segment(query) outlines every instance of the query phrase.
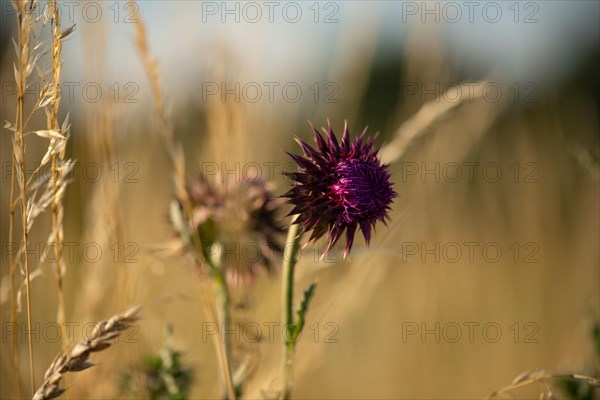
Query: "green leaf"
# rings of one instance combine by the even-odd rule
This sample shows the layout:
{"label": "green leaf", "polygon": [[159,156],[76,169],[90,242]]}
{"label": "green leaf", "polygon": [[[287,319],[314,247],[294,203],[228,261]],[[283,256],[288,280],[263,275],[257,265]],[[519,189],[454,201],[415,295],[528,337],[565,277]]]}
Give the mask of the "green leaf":
{"label": "green leaf", "polygon": [[298,337],[301,333],[303,329],[305,322],[305,316],[315,292],[317,285],[315,281],[303,292],[303,297],[297,312],[297,320],[293,328],[290,338],[292,342],[295,342]]}
{"label": "green leaf", "polygon": [[178,201],[174,200],[170,203],[169,214],[170,220],[173,226],[181,237],[189,244],[191,243],[191,235],[188,229],[185,219],[182,207]]}

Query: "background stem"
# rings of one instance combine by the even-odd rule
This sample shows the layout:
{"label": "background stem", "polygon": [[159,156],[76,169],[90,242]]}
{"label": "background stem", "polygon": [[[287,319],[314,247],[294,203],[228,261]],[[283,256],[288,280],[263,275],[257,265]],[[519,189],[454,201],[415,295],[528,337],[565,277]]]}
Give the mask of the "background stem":
{"label": "background stem", "polygon": [[[219,354],[221,361],[227,395],[227,399],[232,400],[237,398],[233,382],[232,367],[232,344],[229,338],[229,332],[232,332],[230,309],[230,298],[226,280],[221,269],[222,259],[221,251],[216,251],[208,261],[211,267],[211,272],[217,316],[217,320],[221,334],[218,338],[222,350]],[[222,246],[216,246],[219,250]]]}

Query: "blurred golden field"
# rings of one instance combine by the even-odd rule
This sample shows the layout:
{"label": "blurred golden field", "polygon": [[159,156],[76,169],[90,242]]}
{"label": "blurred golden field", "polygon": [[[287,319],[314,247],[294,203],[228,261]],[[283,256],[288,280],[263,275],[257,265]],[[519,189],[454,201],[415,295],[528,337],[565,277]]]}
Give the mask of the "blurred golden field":
{"label": "blurred golden field", "polygon": [[[378,131],[383,160],[389,162],[396,193],[388,227],[380,223],[369,247],[358,237],[347,260],[337,251],[320,261],[325,241],[303,248],[296,270],[296,303],[303,289],[315,280],[318,284],[295,355],[293,399],[483,399],[524,372],[544,370],[551,375],[578,374],[600,378],[600,355],[592,333],[600,314],[599,117],[600,113],[599,34],[598,2],[552,2],[500,3],[501,14],[482,13],[488,3],[477,3],[471,23],[465,3],[455,3],[462,17],[442,3],[367,1],[335,2],[242,2],[142,1],[138,2],[60,2],[63,30],[76,23],[76,30],[64,38],[59,123],[68,115],[71,126],[65,157],[78,161],[69,175],[64,199],[65,323],[72,327],[69,346],[82,340],[93,324],[141,303],[141,319],[109,349],[91,355],[92,369],[67,375],[62,386],[69,389],[63,398],[145,398],[143,379],[131,379],[123,391],[123,376],[137,369],[144,354],[157,353],[165,346],[167,325],[173,328],[172,345],[193,372],[189,398],[224,398],[213,338],[214,326],[205,312],[199,276],[182,253],[166,251],[176,235],[169,221],[169,206],[174,196],[173,173],[165,149],[150,83],[136,44],[136,20],[144,20],[150,54],[156,62],[169,122],[184,152],[188,179],[202,173],[218,179],[258,175],[274,184],[278,195],[285,193],[290,183],[279,171],[293,168],[285,151],[300,153],[294,137],[313,141],[307,120],[320,128],[330,122],[339,136],[346,120],[353,134]],[[281,387],[281,257],[277,258],[273,274],[261,274],[251,287],[232,289],[235,350],[248,367],[242,398],[276,398]],[[24,275],[17,273],[14,284],[23,291],[16,324],[11,323],[10,261],[22,237],[21,208],[17,205],[12,242],[9,238],[11,192],[13,133],[6,128],[1,136],[2,178],[1,354],[0,397],[18,398],[17,379],[22,398],[31,398]],[[53,259],[42,260],[53,222],[50,207],[37,218],[28,237],[29,268],[42,274],[30,281],[36,388],[61,348],[60,332],[56,327],[58,302]],[[2,0],[1,119],[14,124],[18,104],[14,70],[17,21],[11,2]],[[514,399],[531,399],[553,390],[555,398],[585,398],[566,394],[557,378],[513,390]],[[25,174],[30,177],[47,150],[48,138],[26,135]],[[33,71],[23,106],[31,111],[44,84]],[[47,129],[47,116],[39,109],[29,121],[25,131]],[[52,43],[49,23],[31,40]],[[51,69],[51,52],[39,56],[40,70]],[[13,338],[17,335],[19,374],[15,370]],[[600,399],[599,387],[586,398]],[[38,10],[40,28],[46,13]]]}

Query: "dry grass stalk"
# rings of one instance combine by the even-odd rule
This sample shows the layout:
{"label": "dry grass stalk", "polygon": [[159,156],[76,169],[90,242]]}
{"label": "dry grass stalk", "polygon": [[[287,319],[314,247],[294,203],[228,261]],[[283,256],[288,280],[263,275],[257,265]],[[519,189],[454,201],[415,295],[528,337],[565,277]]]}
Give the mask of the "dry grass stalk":
{"label": "dry grass stalk", "polygon": [[[173,172],[173,183],[176,197],[181,204],[185,218],[190,221],[193,207],[186,188],[185,158],[183,150],[180,144],[176,143],[172,123],[165,106],[162,88],[159,76],[157,63],[152,56],[149,48],[144,23],[137,12],[131,17],[135,24],[135,42],[151,86],[153,98],[153,105],[159,121],[160,127],[159,133],[168,156]],[[228,298],[227,288],[222,285],[215,285],[211,288],[206,269],[207,263],[201,250],[202,246],[198,232],[194,231],[191,236],[193,246],[196,251],[192,251],[197,271],[200,275],[202,302],[207,317],[218,323],[228,323],[227,311],[222,308],[227,307],[228,301],[220,301]],[[227,397],[231,400],[235,400],[236,396],[231,369],[230,348],[227,336],[222,339],[217,335],[213,335],[215,346],[227,393]],[[210,296],[211,292],[215,293],[215,299]],[[135,5],[135,1],[129,2]],[[138,10],[137,5],[133,9]]]}
{"label": "dry grass stalk", "polygon": [[503,396],[514,390],[531,384],[537,382],[541,384],[546,388],[545,392],[542,392],[540,398],[542,399],[551,398],[554,393],[550,387],[547,381],[561,379],[574,379],[584,381],[593,386],[600,387],[600,379],[579,374],[569,374],[555,375],[547,373],[543,371],[529,372],[525,372],[515,377],[509,385],[495,391],[487,398],[489,400]]}
{"label": "dry grass stalk", "polygon": [[[159,132],[173,169],[173,179],[177,198],[181,201],[185,209],[191,209],[191,203],[186,189],[185,168],[185,160],[183,150],[180,145],[175,142],[173,127],[166,109],[164,105],[164,100],[162,88],[160,81],[157,62],[153,58],[149,48],[144,24],[140,16],[137,14],[132,18],[135,22],[135,43],[141,58],[152,89],[153,103],[160,126]],[[133,9],[137,10],[137,6]]]}
{"label": "dry grass stalk", "polygon": [[[9,257],[9,276],[10,317],[11,325],[16,327],[16,317],[17,309],[16,298],[15,277],[17,269],[16,256],[12,251]],[[15,157],[11,157],[11,184],[9,202],[9,230],[8,243],[12,245],[14,242],[14,218],[16,209],[15,194],[15,176],[16,172]],[[13,365],[15,376],[15,380],[17,397],[21,397],[20,375],[18,342],[17,335],[13,335],[12,341],[13,361]],[[13,152],[15,148],[13,142]]]}
{"label": "dry grass stalk", "polygon": [[[61,33],[59,21],[52,34],[53,41],[52,52],[52,81],[48,82],[45,78],[44,68],[40,68],[39,61],[50,49],[45,47],[45,43],[38,40],[48,20],[47,15],[35,17],[35,9],[40,6],[38,0],[16,0],[12,2],[16,11],[17,23],[17,40],[15,47],[17,61],[14,66],[15,79],[17,90],[17,102],[15,123],[6,122],[4,128],[12,132],[13,155],[11,185],[9,231],[9,241],[12,245],[15,236],[14,217],[17,206],[21,205],[21,218],[22,238],[16,250],[10,257],[10,274],[11,322],[16,323],[16,314],[21,308],[21,292],[25,286],[27,302],[27,320],[29,328],[32,323],[32,312],[30,286],[32,278],[41,275],[41,270],[31,271],[28,248],[29,234],[36,218],[53,204],[53,230],[48,242],[55,250],[60,252],[62,240],[62,202],[67,182],[67,176],[73,165],[72,161],[64,159],[69,128],[67,119],[60,127],[58,123],[58,108],[60,101],[59,87],[61,66],[60,62],[61,40],[74,30],[74,26]],[[27,177],[25,164],[25,137],[33,135],[49,140],[45,154],[36,169]],[[25,100],[26,92],[33,71],[37,71],[38,77],[44,84],[31,110],[25,111]],[[41,109],[45,110],[48,122],[46,129],[31,131],[27,131],[27,126],[34,113]],[[34,375],[33,338],[29,334],[29,353],[31,384],[32,392],[35,386]],[[20,394],[19,380],[18,345],[13,341],[14,358],[13,362],[17,378],[17,390]],[[59,20],[59,11],[55,1],[49,1],[51,10],[50,17],[54,23]],[[16,291],[15,282],[16,270],[20,270],[23,279],[20,289]],[[43,173],[43,169],[52,159],[52,176]],[[58,322],[63,327],[64,313],[59,312]],[[62,290],[59,290],[59,301],[63,310]],[[15,179],[19,190],[17,196]],[[41,32],[33,31],[39,27]]]}
{"label": "dry grass stalk", "polygon": [[[27,9],[27,2],[23,0],[15,0],[14,5],[16,12],[18,24],[18,59],[15,68],[15,78],[18,96],[16,120],[13,133],[13,145],[14,165],[19,175],[19,179],[22,231],[22,247],[27,250],[28,242],[28,222],[25,168],[25,146],[24,139],[25,133],[24,106],[25,94],[27,79],[33,69],[35,60],[30,60],[30,37],[32,21],[31,16]],[[24,254],[25,279],[27,291],[27,317],[28,329],[31,330],[32,323],[31,310],[30,275],[29,260],[26,250]],[[33,340],[32,335],[28,335],[30,374],[30,378],[32,393],[35,387],[34,372]],[[35,6],[33,1],[29,5],[30,9]]]}
{"label": "dry grass stalk", "polygon": [[[65,304],[63,286],[63,279],[66,272],[66,265],[62,257],[62,250],[64,238],[63,229],[63,217],[64,213],[62,202],[65,191],[58,191],[60,178],[59,163],[64,164],[64,152],[52,152],[51,163],[51,170],[52,178],[50,182],[52,197],[52,232],[48,242],[52,241],[55,254],[55,275],[58,291],[58,306],[56,322],[61,328],[62,333],[61,338],[63,352],[67,350],[68,342],[65,324]],[[60,14],[56,0],[49,0],[49,4],[52,15],[53,26],[52,31],[52,86],[56,94],[49,103],[49,107],[45,109],[48,123],[48,130],[55,130],[59,128],[58,121],[58,112],[61,98],[59,93],[62,63],[61,59],[62,43],[63,34],[61,30],[61,23]],[[66,147],[67,134],[62,132],[66,140],[61,144]]]}
{"label": "dry grass stalk", "polygon": [[[389,164],[394,162],[401,158],[413,141],[418,138],[427,133],[429,129],[437,122],[449,114],[448,113],[467,101],[473,101],[483,96],[483,91],[480,89],[474,91],[472,96],[463,94],[472,92],[471,85],[480,88],[485,87],[486,82],[482,81],[474,85],[470,84],[461,85],[457,87],[452,87],[443,95],[436,99],[423,105],[416,114],[402,124],[395,133],[393,140],[382,148],[380,153],[382,162]],[[453,99],[451,102],[445,99]]]}
{"label": "dry grass stalk", "polygon": [[[86,216],[87,223],[81,235],[83,242],[95,242],[103,249],[108,249],[116,243],[121,244],[126,243],[128,228],[124,222],[122,194],[123,180],[116,175],[103,173],[91,189],[83,211]],[[117,136],[119,132],[117,98],[110,96],[101,96],[99,103],[82,103],[81,117],[85,122],[84,128],[87,134],[82,144],[86,149],[86,153],[94,156],[85,162],[97,162],[101,171],[108,171],[120,162],[117,152]],[[105,309],[120,309],[131,302],[125,292],[121,292],[122,296],[106,296],[107,291],[114,291],[116,286],[127,285],[128,270],[121,265],[122,259],[101,258],[86,274],[86,279],[78,289],[77,293],[85,294],[85,302],[76,302],[74,312],[88,320],[96,320],[102,317]],[[84,74],[82,78],[87,82],[106,82],[105,70],[108,58],[107,51],[108,20],[103,18],[97,23],[85,25],[80,34],[83,41]],[[77,391],[68,391],[75,397],[88,397],[90,385],[80,384]],[[108,381],[106,385],[94,386],[94,393],[100,397],[111,397],[104,389],[110,386]],[[104,9],[110,3],[102,3],[104,13],[109,11]]]}
{"label": "dry grass stalk", "polygon": [[43,383],[35,393],[33,397],[34,400],[43,400],[55,398],[61,395],[66,390],[59,386],[61,380],[67,372],[80,372],[95,365],[87,360],[92,352],[96,352],[104,350],[111,346],[111,341],[117,338],[121,333],[129,328],[133,323],[139,319],[138,314],[142,307],[138,305],[130,308],[122,314],[114,316],[107,320],[101,321],[97,323],[90,337],[78,343],[69,354],[64,353],[53,362],[45,373]]}

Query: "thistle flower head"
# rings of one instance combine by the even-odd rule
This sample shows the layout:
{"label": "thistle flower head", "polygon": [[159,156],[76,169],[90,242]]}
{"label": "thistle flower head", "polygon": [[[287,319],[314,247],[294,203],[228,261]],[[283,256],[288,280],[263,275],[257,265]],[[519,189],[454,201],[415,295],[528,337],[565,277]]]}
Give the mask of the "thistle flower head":
{"label": "thistle flower head", "polygon": [[[189,225],[184,231],[198,231],[206,257],[215,252],[215,246],[221,246],[221,266],[229,283],[235,286],[250,283],[261,268],[271,272],[273,258],[283,250],[279,237],[284,231],[277,218],[280,203],[274,195],[272,185],[260,179],[237,179],[228,181],[210,180],[203,176],[188,183],[187,190],[193,207]],[[176,223],[174,224],[177,230],[181,232]]]}
{"label": "thistle flower head", "polygon": [[324,137],[313,127],[316,148],[297,138],[296,140],[304,153],[304,157],[288,153],[298,166],[298,172],[283,172],[293,180],[292,189],[284,195],[294,207],[289,215],[299,215],[294,222],[302,225],[304,232],[312,231],[309,241],[314,241],[328,233],[328,243],[324,255],[328,253],[346,231],[346,244],[344,250],[344,258],[348,253],[352,246],[357,228],[361,230],[368,246],[376,221],[381,221],[385,224],[391,204],[396,194],[393,190],[387,166],[380,163],[374,143],[377,135],[365,141],[366,128],[353,142],[346,124],[340,144],[329,124]]}

